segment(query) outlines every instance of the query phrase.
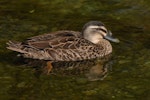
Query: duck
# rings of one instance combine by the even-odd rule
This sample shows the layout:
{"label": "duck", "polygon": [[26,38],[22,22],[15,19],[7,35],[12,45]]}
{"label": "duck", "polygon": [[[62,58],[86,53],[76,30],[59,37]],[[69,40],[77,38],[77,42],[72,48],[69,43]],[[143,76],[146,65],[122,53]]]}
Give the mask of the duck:
{"label": "duck", "polygon": [[31,37],[22,42],[15,41],[11,41],[7,42],[7,49],[18,52],[25,58],[28,58],[41,60],[48,61],[47,64],[49,67],[50,65],[49,70],[53,69],[52,68],[51,62],[68,61],[79,61],[103,57],[112,53],[112,46],[110,42],[108,41],[119,43],[119,39],[112,37],[112,32],[106,28],[104,24],[100,21],[88,21],[83,27],[81,32],[69,30],[63,30],[49,33]]}

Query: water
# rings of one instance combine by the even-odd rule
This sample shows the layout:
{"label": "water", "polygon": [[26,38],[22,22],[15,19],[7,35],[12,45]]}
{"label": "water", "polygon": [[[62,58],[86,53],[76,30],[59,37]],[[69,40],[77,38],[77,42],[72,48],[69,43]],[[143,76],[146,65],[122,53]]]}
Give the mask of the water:
{"label": "water", "polygon": [[[71,100],[113,100],[111,99],[119,100],[149,100],[150,96],[150,52],[150,19],[149,21],[150,13],[150,4],[149,0],[138,0],[140,1],[132,0],[113,0],[109,1],[101,0],[102,1],[96,0],[92,1],[84,0],[56,0],[52,1],[46,0],[32,0],[28,1],[24,0],[16,1],[18,0],[9,1],[11,0],[1,0],[0,3],[0,70],[0,100],[60,100]],[[35,70],[32,68],[23,66],[18,64],[18,59],[16,56],[17,53],[7,50],[5,43],[9,40],[15,40],[22,41],[26,38],[37,35],[53,31],[68,29],[71,30],[81,31],[83,24],[91,20],[99,20],[106,24],[107,28],[109,28],[113,33],[113,35],[121,40],[121,44],[112,44],[114,49],[113,54],[113,58],[115,62],[112,67],[112,70],[107,76],[104,80],[91,82],[86,80],[86,79],[75,75],[73,76],[67,75],[69,76],[57,76],[53,75],[49,76],[45,75],[39,75],[35,74]]]}

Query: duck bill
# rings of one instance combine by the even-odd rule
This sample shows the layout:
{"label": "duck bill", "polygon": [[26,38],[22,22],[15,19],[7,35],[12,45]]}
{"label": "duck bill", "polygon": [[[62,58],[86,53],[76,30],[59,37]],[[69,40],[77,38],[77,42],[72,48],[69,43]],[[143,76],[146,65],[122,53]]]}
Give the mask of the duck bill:
{"label": "duck bill", "polygon": [[108,34],[105,36],[103,37],[106,39],[113,42],[118,43],[120,42],[119,39],[115,38],[112,37],[112,35],[111,31],[108,31]]}

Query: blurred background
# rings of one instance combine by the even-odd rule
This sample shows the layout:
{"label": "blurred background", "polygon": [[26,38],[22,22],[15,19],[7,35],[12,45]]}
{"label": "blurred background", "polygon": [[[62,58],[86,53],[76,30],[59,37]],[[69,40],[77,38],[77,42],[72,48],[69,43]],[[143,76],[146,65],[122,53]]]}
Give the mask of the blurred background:
{"label": "blurred background", "polygon": [[[72,100],[130,100],[149,100],[150,96],[150,39],[150,0],[83,0],[0,0],[0,99],[3,100]],[[92,20],[96,20],[101,21],[105,24],[107,28],[111,30],[114,36],[120,39],[121,43],[119,44],[112,44],[114,49],[113,55],[115,60],[115,64],[114,64],[111,72],[104,80],[100,81],[90,82],[78,76],[67,76],[63,77],[42,75],[38,77],[34,73],[32,68],[27,67],[23,67],[17,64],[16,53],[6,49],[6,42],[10,40],[22,41],[27,38],[33,36],[45,33],[61,30],[68,30],[81,31],[83,25],[87,22]]]}

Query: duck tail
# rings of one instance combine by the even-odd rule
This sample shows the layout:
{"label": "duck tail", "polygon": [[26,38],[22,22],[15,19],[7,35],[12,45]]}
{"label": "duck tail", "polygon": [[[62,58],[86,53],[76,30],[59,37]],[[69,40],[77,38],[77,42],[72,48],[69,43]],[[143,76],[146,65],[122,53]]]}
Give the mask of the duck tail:
{"label": "duck tail", "polygon": [[6,44],[9,46],[5,48],[7,48],[7,49],[18,52],[23,53],[28,53],[24,50],[22,50],[23,46],[21,42],[14,41],[12,42],[13,41],[8,41]]}

